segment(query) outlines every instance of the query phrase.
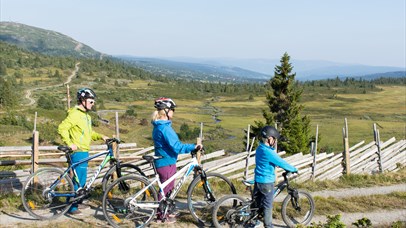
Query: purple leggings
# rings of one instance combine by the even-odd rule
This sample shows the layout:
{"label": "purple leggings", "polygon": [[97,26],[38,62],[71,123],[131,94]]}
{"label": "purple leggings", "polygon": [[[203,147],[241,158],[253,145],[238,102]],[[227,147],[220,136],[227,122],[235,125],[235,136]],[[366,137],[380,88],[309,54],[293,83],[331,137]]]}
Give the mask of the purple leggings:
{"label": "purple leggings", "polygon": [[[165,182],[167,180],[173,176],[176,172],[177,171],[175,163],[174,165],[170,165],[158,168],[157,167],[157,172],[159,176],[161,183]],[[175,185],[175,180],[174,180],[163,189],[164,195],[173,190]],[[162,198],[161,194],[158,194],[158,200],[160,201]],[[162,191],[161,189],[160,191]]]}

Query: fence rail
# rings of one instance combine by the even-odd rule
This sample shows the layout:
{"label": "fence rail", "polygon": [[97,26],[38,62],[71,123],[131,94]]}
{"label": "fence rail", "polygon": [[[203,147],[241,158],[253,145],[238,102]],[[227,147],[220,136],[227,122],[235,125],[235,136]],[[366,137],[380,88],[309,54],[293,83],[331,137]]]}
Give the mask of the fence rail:
{"label": "fence rail", "polygon": [[[366,145],[364,140],[350,147],[348,137],[347,119],[343,131],[343,151],[338,153],[323,153],[317,154],[317,132],[316,136],[316,142],[312,145],[310,154],[297,153],[288,157],[284,151],[277,153],[289,163],[298,168],[300,173],[296,180],[297,181],[336,179],[344,175],[353,174],[370,174],[396,170],[406,165],[406,139],[398,140],[392,138],[383,143],[380,139],[379,132],[374,123],[374,140]],[[0,192],[19,192],[25,179],[39,167],[51,166],[66,167],[66,159],[64,154],[57,150],[57,146],[39,146],[38,139],[38,132],[34,131],[32,146],[19,146],[0,147],[0,166],[26,165],[31,168],[8,171],[0,171]],[[208,172],[215,172],[223,174],[231,179],[243,178],[253,178],[255,163],[255,151],[250,151],[247,144],[247,151],[234,154],[228,154],[221,150],[204,155],[201,159],[204,169]],[[124,143],[119,145],[118,156],[123,162],[138,165],[148,177],[153,174],[151,167],[140,157],[147,154],[153,154],[153,147],[143,148],[138,148],[136,143]],[[93,165],[102,158],[96,158],[89,163],[88,180],[92,177],[97,168]],[[191,155],[179,155],[177,166],[180,168],[187,164]],[[90,154],[97,153],[106,150],[106,145],[91,145]],[[282,169],[276,169],[277,178],[281,177]],[[116,112],[116,133],[118,137],[118,117]],[[107,171],[106,167],[101,173],[100,178]],[[249,125],[248,127],[247,141],[249,137]],[[95,181],[100,182],[101,178]]]}
{"label": "fence rail", "polygon": [[[278,154],[300,170],[300,174],[296,179],[297,182],[311,180],[317,180],[336,179],[345,174],[346,169],[343,165],[343,153],[334,154],[332,153],[308,154],[298,153],[287,157],[284,151]],[[209,172],[217,172],[227,176],[231,179],[242,178],[247,162],[248,166],[247,178],[253,178],[255,163],[255,151],[252,151],[248,157],[248,152],[243,152],[235,154],[226,154],[224,150],[219,150],[202,156],[202,163],[205,170]],[[356,174],[371,174],[380,172],[376,154],[377,148],[374,141],[364,145],[363,141],[349,148],[350,162],[350,172]],[[406,140],[396,141],[395,137],[384,142],[380,142],[381,150],[382,166],[384,171],[393,171],[406,164]],[[153,147],[143,148],[137,148],[135,143],[120,144],[120,159],[127,163],[137,164],[149,177],[153,172],[149,164],[141,158],[142,155],[153,154]],[[20,192],[22,184],[31,173],[31,168],[26,169],[0,172],[0,192]],[[38,164],[42,167],[49,166],[64,166],[66,160],[63,154],[57,152],[56,146],[52,147],[39,147],[40,152]],[[27,147],[0,147],[0,153],[3,157],[3,159],[7,157],[12,158],[20,152],[25,156],[28,154]],[[28,159],[24,160],[1,160],[0,165],[21,164],[31,165],[31,160]],[[189,154],[179,156],[178,167],[184,166],[190,158]],[[91,146],[91,153],[96,153],[107,148],[104,146]],[[92,167],[93,161],[89,166],[88,178],[90,179],[97,167]],[[281,168],[276,170],[277,178],[279,178],[282,172]],[[317,169],[312,169],[314,162],[317,162]],[[100,176],[102,176],[107,170],[105,167]],[[58,158],[47,158],[53,156]],[[96,181],[101,181],[101,178]]]}

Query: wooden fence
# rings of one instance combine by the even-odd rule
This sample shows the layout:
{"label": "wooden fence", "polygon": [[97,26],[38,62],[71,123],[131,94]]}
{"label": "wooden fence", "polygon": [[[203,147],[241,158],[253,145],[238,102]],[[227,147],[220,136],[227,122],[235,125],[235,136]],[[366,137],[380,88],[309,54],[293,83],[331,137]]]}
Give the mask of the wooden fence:
{"label": "wooden fence", "polygon": [[[295,180],[299,182],[310,180],[317,180],[336,179],[343,175],[353,173],[358,174],[362,173],[369,174],[379,173],[387,171],[394,171],[406,165],[406,139],[398,141],[393,137],[385,142],[380,142],[379,132],[374,124],[374,141],[367,144],[363,141],[351,147],[348,144],[348,134],[346,121],[343,130],[343,152],[339,153],[323,153],[317,154],[317,135],[315,145],[312,145],[310,154],[298,153],[287,157],[284,151],[279,153],[286,161],[299,169],[299,175]],[[0,171],[0,192],[20,192],[22,184],[31,173],[39,168],[50,166],[66,167],[66,159],[63,153],[57,150],[57,146],[38,146],[38,132],[34,131],[33,140],[33,146],[17,147],[0,147],[0,166],[10,166],[21,165],[27,167],[26,169],[4,171]],[[217,151],[204,155],[201,160],[204,168],[207,172],[215,172],[223,174],[231,179],[242,178],[253,178],[255,163],[255,151],[250,152],[247,146],[247,151],[233,154],[226,154],[224,150]],[[143,148],[138,148],[136,143],[119,144],[119,158],[126,163],[137,164],[148,177],[153,173],[150,166],[142,159],[142,155],[153,154],[153,147]],[[103,158],[96,158],[89,163],[88,180],[92,177]],[[178,167],[184,166],[190,160],[190,155],[179,155]],[[91,147],[90,155],[106,150],[106,145],[95,145]],[[280,178],[282,171],[281,169],[276,169],[277,178]],[[107,170],[105,167],[100,176],[102,177]],[[96,183],[101,181],[102,178],[97,178]]]}
{"label": "wooden fence", "polygon": [[[310,180],[315,180],[336,179],[345,174],[343,166],[343,153],[334,154],[332,153],[322,153],[313,155],[300,153],[289,156],[285,156],[284,152],[278,153],[288,162],[298,168],[301,174],[295,180],[299,182]],[[249,152],[244,152],[226,155],[224,149],[207,154],[202,157],[202,163],[205,170],[209,172],[217,172],[227,176],[231,179],[243,178],[246,162],[248,159],[248,178],[253,178],[253,174],[255,165],[255,151],[251,152],[248,157]],[[351,173],[362,173],[371,174],[379,172],[379,166],[377,160],[377,147],[375,142],[371,142],[367,144],[361,142],[349,148],[350,160],[350,167]],[[381,143],[381,150],[382,166],[384,171],[395,171],[400,167],[406,165],[406,140],[396,141],[394,137],[386,141]],[[130,163],[138,165],[149,177],[152,173],[151,166],[141,159],[141,155],[148,154],[153,154],[153,147],[143,148],[137,148],[135,143],[120,144],[120,159],[124,161]],[[19,192],[23,183],[30,174],[33,167],[26,169],[0,172],[0,192]],[[56,147],[39,147],[40,152],[38,163],[40,167],[55,166],[64,166],[66,159],[63,153],[58,153]],[[12,158],[33,157],[29,147],[0,147],[0,158]],[[0,165],[24,164],[28,165],[32,163],[30,159],[22,160],[1,160]],[[179,155],[178,168],[183,166],[190,160],[190,155]],[[89,166],[88,178],[90,179],[98,167],[94,167],[95,162],[91,162]],[[96,153],[107,148],[104,146],[91,146],[91,153]],[[277,177],[282,173],[282,169],[277,169]],[[107,170],[105,168],[100,175],[102,177]],[[100,182],[102,178],[98,178],[96,182]],[[93,161],[99,161],[102,159],[96,159]],[[318,168],[313,169],[314,166]]]}

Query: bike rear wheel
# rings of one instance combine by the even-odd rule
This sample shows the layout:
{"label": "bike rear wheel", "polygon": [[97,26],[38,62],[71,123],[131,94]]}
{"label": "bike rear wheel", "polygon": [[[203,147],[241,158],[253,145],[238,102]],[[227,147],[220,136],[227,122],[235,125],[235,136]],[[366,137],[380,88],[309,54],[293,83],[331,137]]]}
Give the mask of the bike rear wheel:
{"label": "bike rear wheel", "polygon": [[139,167],[135,165],[129,164],[120,164],[120,174],[117,174],[117,165],[112,166],[106,173],[103,178],[102,184],[102,188],[104,192],[108,186],[109,185],[113,183],[115,179],[114,177],[118,178],[129,175],[138,175],[145,176],[145,175]]}
{"label": "bike rear wheel", "polygon": [[187,195],[188,207],[191,214],[194,219],[201,225],[208,226],[212,226],[212,209],[214,206],[216,201],[220,199],[223,196],[231,194],[236,194],[236,190],[234,186],[229,179],[222,175],[217,173],[206,173],[207,181],[205,182],[201,180],[201,175],[198,176],[193,180],[188,189]]}
{"label": "bike rear wheel", "polygon": [[48,188],[63,174],[62,170],[55,168],[44,168],[37,171],[26,179],[27,180],[23,186],[21,193],[21,197],[24,208],[29,214],[38,219],[43,220],[49,220],[54,219],[66,213],[71,205],[70,199],[73,197],[52,196],[52,194],[71,194],[75,192],[72,181],[68,175],[61,178],[53,189]]}
{"label": "bike rear wheel", "polygon": [[[288,194],[285,198],[282,204],[281,215],[282,213],[282,218],[286,225],[290,227],[294,227],[299,224],[306,225],[310,222],[314,214],[315,209],[315,205],[314,201],[312,197],[309,193],[304,191],[298,190],[297,193],[298,193],[297,197],[291,196],[295,194]],[[300,209],[295,207],[296,205],[300,206]]]}
{"label": "bike rear wheel", "polygon": [[212,211],[212,221],[213,225],[217,228],[224,227],[244,227],[248,221],[247,221],[250,217],[251,213],[250,208],[251,201],[246,199],[241,196],[233,194],[234,195],[227,195],[219,199],[215,204]]}
{"label": "bike rear wheel", "polygon": [[103,196],[103,213],[108,222],[114,227],[146,227],[155,216],[158,204],[157,199],[157,193],[154,187],[152,185],[138,197],[134,200],[138,204],[149,204],[157,207],[142,207],[132,206],[130,202],[138,192],[151,183],[148,180],[140,176],[125,176],[118,179],[108,186]]}

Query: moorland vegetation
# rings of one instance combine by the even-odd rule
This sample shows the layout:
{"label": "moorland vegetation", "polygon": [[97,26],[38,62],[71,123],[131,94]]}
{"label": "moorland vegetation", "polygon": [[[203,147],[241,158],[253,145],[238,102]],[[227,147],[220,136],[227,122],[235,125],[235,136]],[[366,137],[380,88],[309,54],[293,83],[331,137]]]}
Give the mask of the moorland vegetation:
{"label": "moorland vegetation", "polygon": [[[114,112],[105,110],[120,110],[120,135],[126,142],[135,142],[143,148],[152,144],[151,136],[150,115],[153,110],[153,101],[156,97],[165,96],[174,98],[179,106],[176,111],[177,119],[174,124],[183,139],[193,141],[199,131],[200,122],[204,123],[205,146],[208,151],[224,149],[228,152],[233,153],[245,150],[244,142],[245,136],[244,130],[248,124],[254,125],[256,121],[264,121],[263,110],[268,110],[267,93],[273,93],[272,81],[273,75],[267,83],[233,83],[207,82],[200,80],[188,80],[151,73],[133,66],[123,60],[112,58],[94,59],[86,58],[51,56],[25,50],[0,41],[0,115],[1,133],[0,145],[29,145],[34,123],[34,113],[38,113],[37,126],[42,144],[59,144],[60,140],[56,133],[56,127],[66,115],[66,88],[63,84],[75,68],[75,64],[80,63],[79,70],[69,85],[71,89],[70,95],[74,100],[76,88],[87,86],[93,88],[98,96],[97,106],[94,115],[95,120],[103,119],[108,121],[93,121],[97,130],[111,136],[114,131]],[[350,143],[355,144],[362,140],[373,141],[372,124],[377,122],[383,140],[393,137],[405,139],[405,78],[381,78],[370,81],[352,78],[341,79],[337,77],[333,79],[301,82],[293,80],[294,87],[302,91],[297,103],[302,107],[302,113],[309,118],[310,136],[314,135],[316,125],[319,125],[319,150],[332,152],[342,150],[342,136],[343,118],[349,118]],[[37,102],[30,107],[25,95],[27,90],[31,90],[32,96]]]}

